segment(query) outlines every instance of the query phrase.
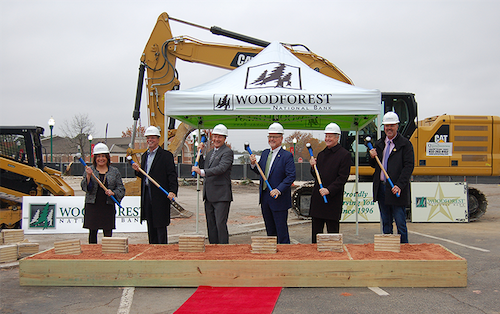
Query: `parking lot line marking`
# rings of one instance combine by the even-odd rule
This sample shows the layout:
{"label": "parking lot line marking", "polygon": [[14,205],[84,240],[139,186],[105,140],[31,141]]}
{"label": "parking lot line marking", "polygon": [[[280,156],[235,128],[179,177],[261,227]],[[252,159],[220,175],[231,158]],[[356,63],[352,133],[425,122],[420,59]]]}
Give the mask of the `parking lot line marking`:
{"label": "parking lot line marking", "polygon": [[119,308],[117,314],[129,314],[131,307],[132,304],[135,287],[125,287],[123,291],[121,299]]}
{"label": "parking lot line marking", "polygon": [[388,293],[382,289],[378,287],[369,287],[367,288],[374,292],[380,296],[387,296],[390,294]]}
{"label": "parking lot line marking", "polygon": [[490,252],[490,250],[480,248],[471,246],[454,241],[438,237],[430,235],[424,234],[417,232],[413,231],[409,231],[410,233],[415,234],[422,236],[431,238],[443,241],[461,246],[475,250],[483,252]]}

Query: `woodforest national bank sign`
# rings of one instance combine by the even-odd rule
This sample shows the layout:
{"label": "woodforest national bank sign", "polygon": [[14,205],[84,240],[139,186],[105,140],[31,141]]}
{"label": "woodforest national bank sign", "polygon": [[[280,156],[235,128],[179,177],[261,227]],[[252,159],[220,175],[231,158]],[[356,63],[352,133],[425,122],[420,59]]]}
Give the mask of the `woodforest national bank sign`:
{"label": "woodforest national bank sign", "polygon": [[[333,98],[333,94],[302,94],[295,92],[302,89],[302,84],[300,68],[277,62],[268,63],[248,68],[244,89],[247,90],[256,90],[269,89],[270,93],[266,94],[215,94],[213,101],[215,111],[250,110],[293,111],[325,111],[332,110],[331,101]],[[286,93],[286,90],[293,90],[293,93]],[[272,93],[278,89],[280,92]]]}
{"label": "woodforest national bank sign", "polygon": [[[23,204],[22,208],[23,212],[22,225],[25,234],[44,234],[67,233],[89,233],[88,229],[83,229],[84,211],[84,196],[31,196],[27,197],[23,197]],[[146,223],[140,224],[140,196],[125,196],[121,202],[122,208],[116,207],[116,227],[115,232],[147,232]]]}

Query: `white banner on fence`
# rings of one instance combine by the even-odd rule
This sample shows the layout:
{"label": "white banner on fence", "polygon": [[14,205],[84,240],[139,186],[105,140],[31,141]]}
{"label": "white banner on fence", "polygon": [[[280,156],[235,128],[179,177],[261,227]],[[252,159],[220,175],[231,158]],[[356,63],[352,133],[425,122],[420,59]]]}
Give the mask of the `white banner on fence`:
{"label": "white banner on fence", "polygon": [[468,201],[467,184],[464,182],[416,182],[411,184],[412,194],[412,205],[411,210],[412,222],[468,222]]}
{"label": "white banner on fence", "polygon": [[[83,228],[84,196],[29,196],[23,198],[23,213],[22,224],[25,234],[45,234],[68,233],[88,233],[88,230]],[[113,232],[147,232],[147,228],[146,223],[140,224],[140,196],[125,196],[121,203],[123,209],[116,206],[116,228]]]}
{"label": "white banner on fence", "polygon": [[[358,183],[358,222],[380,222],[380,217],[379,209],[377,203],[373,201],[372,183],[362,182],[364,183]],[[342,211],[341,222],[356,222],[355,203],[356,205],[355,183],[348,182],[345,186],[343,206]]]}

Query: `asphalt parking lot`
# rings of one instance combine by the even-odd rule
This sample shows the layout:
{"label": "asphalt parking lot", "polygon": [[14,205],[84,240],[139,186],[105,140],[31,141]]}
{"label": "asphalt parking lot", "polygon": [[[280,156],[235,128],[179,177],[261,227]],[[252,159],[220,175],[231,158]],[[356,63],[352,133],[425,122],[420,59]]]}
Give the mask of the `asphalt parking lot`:
{"label": "asphalt parking lot", "polygon": [[[500,219],[500,186],[496,184],[479,184],[474,186],[486,194],[489,204],[486,214],[478,221],[471,223],[408,223],[410,243],[438,243],[466,259],[468,264],[468,285],[464,288],[334,288],[283,288],[273,313],[461,313],[500,313]],[[172,313],[193,294],[196,288],[51,287],[27,287],[19,285],[19,268],[15,265],[0,268],[0,313]],[[235,188],[235,200],[232,205],[229,219],[230,243],[250,243],[251,235],[264,235],[255,188]],[[341,228],[345,243],[372,243],[374,234],[380,233],[379,223],[360,223],[357,235],[355,223],[342,223]],[[311,243],[310,223],[291,214],[289,220],[291,237],[295,243]],[[174,220],[169,228],[169,241],[174,242],[177,234],[195,231],[195,217]],[[185,208],[193,209],[197,194],[195,187],[182,187],[178,198]],[[32,242],[39,242],[41,249],[50,248],[56,236],[25,236]],[[147,234],[128,234],[132,243],[147,243]],[[199,226],[201,233],[205,232],[205,221],[201,220]],[[76,235],[85,242],[87,234]]]}

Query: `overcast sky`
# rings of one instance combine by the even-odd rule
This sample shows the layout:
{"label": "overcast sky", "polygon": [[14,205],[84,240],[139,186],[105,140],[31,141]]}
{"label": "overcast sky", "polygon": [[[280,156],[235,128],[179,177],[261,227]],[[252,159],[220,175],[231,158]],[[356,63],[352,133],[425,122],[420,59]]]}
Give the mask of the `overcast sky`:
{"label": "overcast sky", "polygon": [[[338,66],[357,86],[389,92],[412,92],[417,95],[419,119],[441,114],[455,114],[500,115],[498,92],[500,85],[500,1],[404,1],[334,1],[275,0],[229,1],[105,1],[46,1],[0,0],[1,49],[0,64],[0,125],[40,125],[46,129],[45,135],[49,135],[48,120],[52,115],[56,121],[54,133],[62,136],[60,126],[78,113],[87,113],[96,126],[96,137],[103,137],[108,122],[108,136],[120,136],[122,131],[131,126],[140,57],[158,16],[166,11],[170,16],[205,26],[216,26],[265,40],[304,44],[314,52]],[[227,73],[225,70],[179,61],[178,68],[182,89],[193,87]],[[172,21],[171,25],[174,36],[187,35],[208,42],[241,43]],[[242,148],[248,132],[231,132],[228,140],[236,149]],[[254,150],[266,148],[266,141],[259,135],[262,140],[252,146]],[[147,119],[146,101],[143,96],[141,119]]]}

